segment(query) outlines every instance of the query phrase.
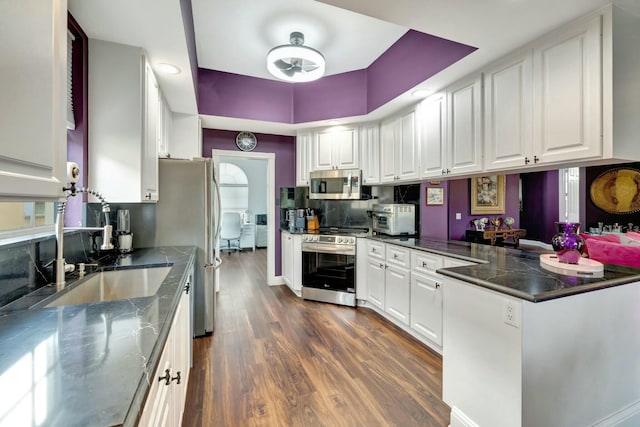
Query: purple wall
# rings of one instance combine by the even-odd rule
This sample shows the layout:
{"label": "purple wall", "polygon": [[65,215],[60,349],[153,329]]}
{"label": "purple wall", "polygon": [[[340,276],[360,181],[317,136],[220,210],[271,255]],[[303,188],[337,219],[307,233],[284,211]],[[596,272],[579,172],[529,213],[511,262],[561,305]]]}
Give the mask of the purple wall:
{"label": "purple wall", "polygon": [[295,84],[199,68],[198,73],[197,93],[199,114],[287,123],[298,123],[367,114],[476,50],[476,48],[415,31],[411,29],[366,69],[324,77],[314,82]]}
{"label": "purple wall", "polygon": [[373,111],[396,97],[475,51],[477,48],[430,35],[413,30],[409,30],[392,46],[369,66],[367,70],[367,92],[368,96],[367,105],[368,112]]}
{"label": "purple wall", "polygon": [[557,231],[555,224],[558,220],[559,204],[559,175],[558,170],[550,170],[552,171],[528,173],[521,175],[522,181],[523,205],[520,219],[522,228],[527,230],[527,239],[545,241],[543,242],[550,243],[552,237]]}
{"label": "purple wall", "polygon": [[[520,225],[519,198],[519,175],[516,174],[512,175],[506,175],[505,192],[505,214],[495,215],[470,215],[470,179],[453,180],[449,182],[448,210],[449,236],[449,240],[465,240],[465,233],[467,229],[472,229],[470,221],[477,218],[486,217],[499,217],[503,218],[508,216],[513,217],[515,221],[514,226],[517,229]],[[455,213],[461,213],[461,220],[455,220]]]}
{"label": "purple wall", "polygon": [[198,109],[201,114],[285,123],[293,123],[293,97],[294,85],[288,83],[211,70],[199,69],[198,86]]}
{"label": "purple wall", "polygon": [[[428,181],[421,184],[420,211],[421,218],[420,223],[421,228],[420,233],[421,236],[444,240],[448,240],[448,226],[449,182],[444,180],[439,184],[432,184]],[[444,193],[445,203],[442,205],[434,205],[430,206],[426,205],[426,187],[440,187],[444,188]]]}
{"label": "purple wall", "polygon": [[[68,28],[76,37],[72,46],[73,52],[72,75],[72,94],[74,107],[75,129],[67,131],[67,160],[78,163],[81,173],[77,186],[82,187],[87,185],[88,167],[88,143],[87,120],[88,96],[87,92],[88,70],[88,41],[87,36],[72,16],[68,13]],[[82,202],[86,200],[86,194],[70,198],[65,211],[65,226],[76,226],[81,225],[82,217]]]}
{"label": "purple wall", "polygon": [[293,85],[294,89],[293,105],[294,109],[294,123],[299,123],[343,117],[363,115],[367,113],[367,104],[366,69],[351,72],[328,76],[312,82]]}
{"label": "purple wall", "polygon": [[[265,134],[256,134],[258,144],[254,151],[268,153],[275,153],[275,190],[276,198],[280,194],[279,187],[295,187],[295,137]],[[214,149],[237,151],[235,140],[238,131],[231,131],[207,129],[203,129],[203,156],[207,157],[211,157],[211,150]],[[275,245],[275,276],[281,275],[281,251],[280,228],[280,211],[279,206],[276,206],[275,218],[272,223],[276,232]]]}

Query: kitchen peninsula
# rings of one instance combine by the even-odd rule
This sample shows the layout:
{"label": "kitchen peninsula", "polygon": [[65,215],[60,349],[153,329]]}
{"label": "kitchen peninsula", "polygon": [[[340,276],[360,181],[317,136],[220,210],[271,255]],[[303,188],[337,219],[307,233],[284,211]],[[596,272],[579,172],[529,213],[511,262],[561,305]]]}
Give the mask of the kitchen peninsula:
{"label": "kitchen peninsula", "polygon": [[[374,237],[368,241],[378,244],[384,242],[387,247],[406,248],[418,255],[422,253],[467,261],[468,265],[437,269],[442,311],[443,399],[452,409],[450,426],[542,426],[611,425],[626,419],[637,421],[638,413],[640,370],[636,362],[640,356],[640,337],[637,333],[637,303],[640,299],[640,270],[607,266],[602,277],[560,275],[540,267],[539,255],[514,249],[462,242]],[[419,314],[426,306],[409,313],[411,317]]]}
{"label": "kitchen peninsula", "polygon": [[[32,298],[15,301],[21,303],[0,313],[0,389],[13,391],[3,397],[7,410],[3,413],[2,422],[6,425],[92,426],[135,425],[144,413],[145,401],[156,383],[155,372],[165,355],[167,343],[173,339],[175,319],[179,317],[178,311],[188,314],[189,296],[182,290],[191,274],[195,251],[193,247],[162,247],[149,249],[140,249],[103,267],[107,270],[159,267],[171,267],[154,296],[47,308],[30,308],[35,302]],[[182,387],[186,387],[188,373],[183,373]],[[190,353],[185,356],[188,371],[190,363]],[[184,331],[185,338],[190,339],[188,331]],[[178,375],[176,369],[171,372],[172,376]]]}

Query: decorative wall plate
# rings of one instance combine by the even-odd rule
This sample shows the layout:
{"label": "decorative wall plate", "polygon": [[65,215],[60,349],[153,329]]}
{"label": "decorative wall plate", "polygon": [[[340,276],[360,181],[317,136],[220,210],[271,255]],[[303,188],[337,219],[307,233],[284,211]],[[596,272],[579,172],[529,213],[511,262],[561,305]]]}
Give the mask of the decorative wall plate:
{"label": "decorative wall plate", "polygon": [[628,214],[640,211],[640,171],[635,169],[627,168],[617,168],[605,172],[601,174],[591,183],[590,192],[591,199],[597,207],[609,213],[616,214]]}
{"label": "decorative wall plate", "polygon": [[239,149],[243,151],[252,151],[256,147],[257,143],[257,139],[253,133],[249,132],[243,132],[245,131],[239,133],[236,137],[236,144]]}

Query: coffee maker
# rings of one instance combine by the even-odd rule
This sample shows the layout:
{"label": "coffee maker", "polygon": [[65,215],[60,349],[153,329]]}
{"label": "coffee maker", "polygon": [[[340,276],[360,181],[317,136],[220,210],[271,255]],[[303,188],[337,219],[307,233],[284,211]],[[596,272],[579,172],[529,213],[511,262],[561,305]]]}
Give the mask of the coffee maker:
{"label": "coffee maker", "polygon": [[118,245],[120,253],[130,253],[133,249],[132,241],[133,235],[130,228],[130,215],[129,210],[125,209],[121,209],[117,211],[117,226],[116,233],[118,240]]}

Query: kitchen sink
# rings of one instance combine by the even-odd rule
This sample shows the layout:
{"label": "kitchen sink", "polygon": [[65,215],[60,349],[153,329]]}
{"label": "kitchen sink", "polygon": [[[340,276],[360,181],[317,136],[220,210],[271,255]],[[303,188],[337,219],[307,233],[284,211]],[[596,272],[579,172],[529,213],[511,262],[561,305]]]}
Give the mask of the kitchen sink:
{"label": "kitchen sink", "polygon": [[143,297],[154,295],[171,269],[171,267],[156,267],[154,268],[130,269],[96,272],[83,279],[67,291],[61,293],[45,306],[50,307],[101,302]]}

